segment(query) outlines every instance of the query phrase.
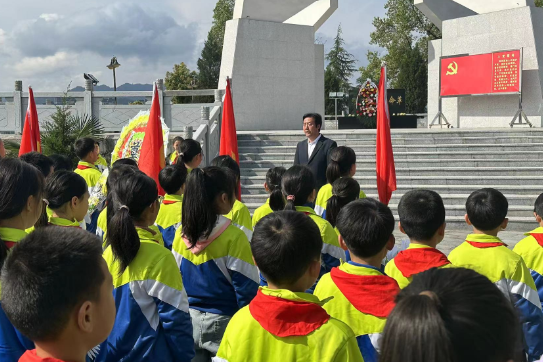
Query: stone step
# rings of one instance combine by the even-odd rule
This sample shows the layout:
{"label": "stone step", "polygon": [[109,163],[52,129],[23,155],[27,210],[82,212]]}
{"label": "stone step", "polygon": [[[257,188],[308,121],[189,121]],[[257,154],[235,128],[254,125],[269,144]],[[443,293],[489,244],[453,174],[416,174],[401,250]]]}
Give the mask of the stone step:
{"label": "stone step", "polygon": [[[521,187],[526,187],[523,185],[539,185],[541,181],[541,176],[537,175],[521,176],[453,176],[449,175],[441,176],[437,175],[419,176],[412,176],[398,175],[397,180],[398,186],[403,185],[409,186],[414,185],[439,185],[458,186],[465,185],[477,188],[475,185],[484,185],[481,187],[490,187],[490,185],[507,185]],[[241,176],[241,185],[262,185],[265,181],[265,176]],[[376,183],[376,176],[363,176],[355,175],[354,178],[358,181],[360,185]],[[542,191],[543,186],[538,186]]]}
{"label": "stone step", "polygon": [[[449,144],[436,144],[414,145],[396,145],[392,147],[395,152],[442,152],[446,153],[455,151],[470,152],[476,154],[483,151],[490,151],[504,153],[511,151],[523,151],[528,154],[532,151],[543,151],[543,143],[535,143],[527,144],[523,143],[513,144],[505,144],[500,144]],[[259,147],[239,147],[239,153],[295,153],[297,147],[293,146],[263,146]],[[350,147],[356,152],[374,152],[376,146],[372,145],[357,145]]]}
{"label": "stone step", "polygon": [[[539,194],[526,195],[508,194],[504,194],[507,198],[510,206],[516,205],[517,206],[524,206],[529,205],[529,209],[533,211],[533,205]],[[242,195],[242,201],[248,205],[253,205],[254,208],[258,207],[265,203],[269,195],[264,192],[260,194],[246,194]],[[469,192],[464,194],[441,194],[444,204],[449,205],[457,205],[464,206],[469,195]],[[402,193],[394,192],[390,202],[396,205],[404,194]],[[378,194],[374,193],[367,193],[366,196],[370,198],[378,199]]]}
{"label": "stone step", "polygon": [[[543,160],[543,151],[509,151],[505,152],[492,150],[494,151],[484,151],[476,152],[466,151],[444,152],[439,151],[423,152],[401,152],[395,151],[394,156],[395,160],[403,160],[434,159],[447,160],[471,158],[476,159],[487,159],[492,160],[497,159],[501,159],[505,156],[509,159],[517,159],[529,162],[533,160]],[[240,161],[248,161],[252,160],[256,161],[265,160],[289,160],[293,162],[295,156],[295,152],[263,153],[246,152],[240,154]],[[367,152],[357,152],[357,160],[361,160],[368,159],[375,160],[375,150]]]}
{"label": "stone step", "polygon": [[[396,166],[396,176],[424,176],[449,178],[449,176],[479,176],[483,177],[492,176],[531,176],[543,174],[543,167],[435,167],[414,167],[404,168]],[[266,175],[267,169],[259,168],[242,168],[242,176],[247,177],[262,176]],[[356,176],[375,178],[376,171],[375,167],[361,167],[357,168]]]}
{"label": "stone step", "polygon": [[[537,195],[543,192],[543,187],[537,184],[502,184],[490,184],[474,183],[470,185],[439,182],[432,184],[412,183],[414,184],[403,184],[399,183],[397,187],[397,193],[402,194],[408,191],[420,189],[427,189],[437,191],[440,195],[453,194],[469,194],[479,189],[489,187],[497,189],[506,195],[510,194],[521,195]],[[265,194],[263,187],[263,180],[254,184],[242,184],[242,198],[246,195]],[[360,183],[361,189],[367,194],[377,194],[377,190],[375,182]],[[534,199],[531,204],[536,200]]]}
{"label": "stone step", "polygon": [[[411,145],[434,144],[470,144],[474,145],[483,144],[521,144],[543,143],[543,135],[541,136],[516,136],[510,137],[506,136],[494,137],[451,137],[445,138],[423,137],[401,138],[392,138],[393,145]],[[282,146],[288,146],[295,147],[304,138],[296,140],[285,140],[281,139],[269,140],[247,139],[238,140],[238,147],[245,147]],[[334,138],[338,145],[345,145],[350,147],[364,145],[375,145],[375,138],[362,138],[358,139]]]}
{"label": "stone step", "polygon": [[[396,168],[409,168],[432,167],[440,165],[444,165],[448,167],[465,167],[469,168],[482,167],[517,167],[519,164],[519,159],[509,158],[505,159],[501,158],[491,159],[468,159],[470,158],[444,160],[438,159],[413,159],[395,158],[395,164]],[[278,167],[290,168],[293,164],[292,160],[279,159],[271,160],[242,160],[240,163],[242,170],[242,175],[244,170],[251,170],[251,172],[256,172],[256,169],[264,170],[264,174],[269,168]],[[375,156],[371,159],[357,159],[357,169],[372,167],[375,171]],[[532,167],[543,167],[543,159],[536,159],[522,165]]]}

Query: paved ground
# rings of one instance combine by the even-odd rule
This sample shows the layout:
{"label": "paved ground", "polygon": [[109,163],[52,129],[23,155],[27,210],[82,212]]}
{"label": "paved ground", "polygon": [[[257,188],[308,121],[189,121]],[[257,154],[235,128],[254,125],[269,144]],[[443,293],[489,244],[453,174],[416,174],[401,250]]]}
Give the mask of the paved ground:
{"label": "paved ground", "polygon": [[[464,241],[466,236],[471,232],[471,230],[467,225],[466,228],[462,230],[446,230],[445,239],[438,245],[438,249],[448,255],[452,250]],[[498,235],[503,242],[507,244],[511,250],[518,242],[524,238],[523,232],[509,231],[503,231]],[[396,239],[397,244],[401,243],[402,240],[406,239],[406,235],[402,234],[397,228],[394,232]],[[535,222],[531,230],[526,230],[526,232],[530,231],[536,228],[538,226]]]}

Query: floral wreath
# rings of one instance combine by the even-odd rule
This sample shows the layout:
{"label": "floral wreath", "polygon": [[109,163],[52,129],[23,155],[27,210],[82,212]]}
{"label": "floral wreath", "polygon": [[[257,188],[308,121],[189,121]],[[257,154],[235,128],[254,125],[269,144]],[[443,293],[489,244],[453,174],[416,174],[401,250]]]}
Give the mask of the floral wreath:
{"label": "floral wreath", "polygon": [[369,78],[360,88],[357,99],[357,103],[356,112],[358,116],[371,117],[376,116],[377,112],[377,92],[378,88]]}

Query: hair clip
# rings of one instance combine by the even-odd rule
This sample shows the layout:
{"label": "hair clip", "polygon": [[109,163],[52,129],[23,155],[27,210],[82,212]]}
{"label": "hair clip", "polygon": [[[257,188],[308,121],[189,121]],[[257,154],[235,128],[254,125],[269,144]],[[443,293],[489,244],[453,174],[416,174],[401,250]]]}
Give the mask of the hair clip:
{"label": "hair clip", "polygon": [[129,207],[125,205],[123,205],[119,207],[119,210],[125,209],[129,212],[130,212]]}

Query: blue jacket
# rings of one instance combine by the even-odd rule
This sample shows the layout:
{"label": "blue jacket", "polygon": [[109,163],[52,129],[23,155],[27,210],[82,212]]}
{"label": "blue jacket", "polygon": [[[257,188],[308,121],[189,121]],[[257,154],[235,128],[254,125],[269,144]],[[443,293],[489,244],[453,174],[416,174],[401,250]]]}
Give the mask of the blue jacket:
{"label": "blue jacket", "polygon": [[167,249],[171,250],[176,231],[180,227],[182,218],[182,209],[183,195],[172,195],[166,194],[159,211],[155,224],[162,234],[164,240],[164,244]]}
{"label": "blue jacket", "polygon": [[137,255],[123,273],[119,276],[119,264],[115,259],[110,246],[105,250],[104,256],[113,277],[114,295],[117,311],[114,327],[109,337],[100,347],[96,361],[104,362],[130,361],[167,362],[175,361],[190,362],[195,355],[192,328],[187,297],[180,274],[172,254],[157,241],[157,236],[143,229],[137,228],[141,244]]}
{"label": "blue jacket", "polygon": [[209,238],[198,242],[194,248],[188,249],[188,242],[182,235],[182,228],[178,229],[173,245],[172,251],[178,264],[189,299],[190,308],[205,312],[222,315],[232,316],[241,308],[249,304],[258,291],[258,284],[259,278],[257,269],[253,261],[249,242],[244,232],[232,224],[230,220],[223,216],[219,216],[217,223]]}

